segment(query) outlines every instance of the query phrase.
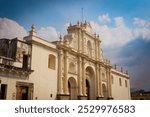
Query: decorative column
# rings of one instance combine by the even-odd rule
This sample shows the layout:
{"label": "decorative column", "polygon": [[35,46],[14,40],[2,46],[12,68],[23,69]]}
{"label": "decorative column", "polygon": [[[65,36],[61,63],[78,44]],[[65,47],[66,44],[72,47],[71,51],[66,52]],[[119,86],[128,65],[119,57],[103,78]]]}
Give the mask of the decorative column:
{"label": "decorative column", "polygon": [[81,96],[82,94],[82,61],[81,57],[78,57],[78,95]]}
{"label": "decorative column", "polygon": [[68,52],[66,50],[64,58],[64,94],[68,94]]}
{"label": "decorative column", "polygon": [[81,29],[79,27],[78,32],[78,52],[81,53],[81,40],[82,36],[81,38],[82,33],[81,35]]}
{"label": "decorative column", "polygon": [[84,32],[83,30],[82,33],[82,46],[81,44],[82,48],[82,53],[85,53],[85,46],[84,42],[85,44]]}
{"label": "decorative column", "polygon": [[82,62],[82,88],[83,98],[81,99],[87,99],[86,92],[86,81],[85,83],[86,78],[84,77],[86,77],[85,72],[85,59],[83,57]]}
{"label": "decorative column", "polygon": [[99,66],[100,65],[96,64],[96,84],[95,82],[96,86],[96,96],[97,100],[99,97],[99,86],[100,88],[99,83]]}
{"label": "decorative column", "polygon": [[97,39],[95,39],[95,60],[98,60],[98,50]]}
{"label": "decorative column", "polygon": [[112,84],[111,77],[111,73],[109,68],[108,79],[109,77],[109,99],[113,99],[112,96],[112,85],[111,82]]}
{"label": "decorative column", "polygon": [[102,72],[101,65],[99,67],[99,88],[100,86],[99,91],[99,95],[101,99],[103,97],[102,86],[102,74],[101,76]]}
{"label": "decorative column", "polygon": [[106,71],[107,79],[107,83],[108,95],[108,99],[112,99],[111,86],[110,73],[110,69],[108,67]]}
{"label": "decorative column", "polygon": [[100,62],[100,55],[101,57],[100,52],[100,41],[98,39],[98,45],[97,43],[98,47],[97,48],[98,52],[97,50],[98,54],[98,59]]}
{"label": "decorative column", "polygon": [[62,94],[63,92],[62,79],[62,62],[63,54],[63,50],[61,50],[59,51],[58,60],[58,94]]}
{"label": "decorative column", "polygon": [[83,54],[86,54],[86,48],[87,50],[86,43],[86,38],[84,36],[83,41]]}

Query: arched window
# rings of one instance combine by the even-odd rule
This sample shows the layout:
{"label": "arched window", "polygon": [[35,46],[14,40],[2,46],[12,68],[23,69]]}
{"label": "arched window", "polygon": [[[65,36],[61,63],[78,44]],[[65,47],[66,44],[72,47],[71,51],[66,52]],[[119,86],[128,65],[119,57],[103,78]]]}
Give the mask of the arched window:
{"label": "arched window", "polygon": [[87,52],[89,57],[92,57],[92,45],[90,41],[88,39],[87,46]]}
{"label": "arched window", "polygon": [[55,66],[56,62],[56,57],[54,55],[50,54],[48,60],[48,68],[52,69],[56,69],[55,68],[56,64]]}

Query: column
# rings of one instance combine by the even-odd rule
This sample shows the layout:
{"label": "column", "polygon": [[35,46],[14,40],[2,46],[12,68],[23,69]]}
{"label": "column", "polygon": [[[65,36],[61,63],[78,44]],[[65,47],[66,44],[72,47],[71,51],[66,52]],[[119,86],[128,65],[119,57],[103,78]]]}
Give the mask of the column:
{"label": "column", "polygon": [[63,93],[63,89],[62,91],[63,88],[62,83],[62,62],[63,54],[63,50],[61,50],[59,51],[58,60],[58,94],[62,94]]}
{"label": "column", "polygon": [[84,31],[82,31],[82,36],[81,34],[82,38],[82,46],[81,44],[82,49],[83,50],[81,50],[83,54],[84,52]]}
{"label": "column", "polygon": [[112,97],[112,82],[110,70],[109,68],[109,86],[110,94],[109,95],[111,99]]}
{"label": "column", "polygon": [[98,60],[100,60],[100,55],[101,57],[100,52],[100,41],[98,41],[98,48],[97,46],[98,52]]}
{"label": "column", "polygon": [[100,93],[99,90],[100,92],[99,88],[100,90],[99,79],[99,66],[100,65],[96,64],[96,95],[98,99]]}
{"label": "column", "polygon": [[86,87],[85,76],[86,78],[85,71],[85,61],[83,57],[82,62],[82,92],[85,97],[86,93]]}
{"label": "column", "polygon": [[64,63],[64,94],[68,94],[69,93],[68,90],[68,52],[66,50],[65,55],[64,60],[65,58]]}
{"label": "column", "polygon": [[102,97],[103,96],[102,87],[102,78],[101,73],[102,75],[101,70],[101,64],[99,67],[99,87],[100,87],[99,91],[99,95]]}
{"label": "column", "polygon": [[111,88],[110,75],[110,69],[108,67],[106,72],[107,78],[107,83],[108,95],[108,99],[111,98]]}
{"label": "column", "polygon": [[83,54],[86,54],[86,48],[87,50],[86,45],[86,38],[83,38]]}
{"label": "column", "polygon": [[95,60],[98,60],[98,46],[97,48],[98,44],[97,46],[97,40],[95,40]]}
{"label": "column", "polygon": [[78,57],[78,95],[81,96],[82,94],[82,61],[81,57]]}
{"label": "column", "polygon": [[81,35],[81,29],[78,29],[78,52],[81,53],[81,49],[82,47],[81,42],[82,36],[81,38],[82,33]]}

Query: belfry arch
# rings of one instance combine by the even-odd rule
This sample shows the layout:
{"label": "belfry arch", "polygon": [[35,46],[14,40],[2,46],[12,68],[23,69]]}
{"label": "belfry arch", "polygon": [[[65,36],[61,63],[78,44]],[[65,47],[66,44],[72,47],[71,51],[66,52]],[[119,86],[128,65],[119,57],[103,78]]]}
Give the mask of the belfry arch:
{"label": "belfry arch", "polygon": [[86,86],[86,91],[87,99],[94,100],[95,98],[95,73],[92,67],[89,66],[85,69],[86,73],[86,78],[85,82]]}

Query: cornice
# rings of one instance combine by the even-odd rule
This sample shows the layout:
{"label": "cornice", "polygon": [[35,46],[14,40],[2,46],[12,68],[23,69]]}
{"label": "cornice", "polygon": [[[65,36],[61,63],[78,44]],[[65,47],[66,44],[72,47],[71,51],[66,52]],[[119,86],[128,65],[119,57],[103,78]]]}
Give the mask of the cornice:
{"label": "cornice", "polygon": [[111,73],[124,77],[128,79],[130,79],[129,75],[119,71],[114,71],[112,68]]}
{"label": "cornice", "polygon": [[106,67],[106,68],[110,69],[113,67],[110,65],[108,65],[102,61],[93,59],[94,58],[91,58],[87,55],[83,53],[81,53],[77,51],[77,52],[72,49],[74,48],[68,47],[65,45],[57,44],[58,49],[63,49],[61,50],[67,51],[71,54],[75,56],[81,57],[90,62],[101,65],[102,67]]}

